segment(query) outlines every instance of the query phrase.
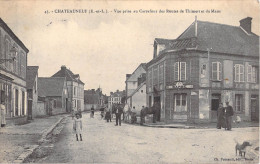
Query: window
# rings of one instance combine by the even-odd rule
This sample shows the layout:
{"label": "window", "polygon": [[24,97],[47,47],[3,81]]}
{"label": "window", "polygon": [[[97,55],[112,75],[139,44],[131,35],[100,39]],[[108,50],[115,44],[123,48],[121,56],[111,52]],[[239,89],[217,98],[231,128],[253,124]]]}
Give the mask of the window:
{"label": "window", "polygon": [[74,95],[76,95],[76,87],[74,87]]}
{"label": "window", "polygon": [[164,73],[164,66],[162,63],[159,68],[159,82],[160,84],[163,83]]}
{"label": "window", "polygon": [[187,111],[187,94],[176,94],[174,95],[175,99],[174,97],[175,101],[174,99],[175,103],[175,111],[178,112]]}
{"label": "window", "polygon": [[158,84],[158,66],[155,66],[153,69],[153,85]]}
{"label": "window", "polygon": [[148,80],[149,86],[152,86],[152,73],[151,69],[148,73]]}
{"label": "window", "polygon": [[206,75],[206,64],[202,64],[204,65],[201,65],[201,78],[204,78]]}
{"label": "window", "polygon": [[174,77],[175,81],[185,81],[186,79],[186,62],[176,62],[174,65]]}
{"label": "window", "polygon": [[248,65],[247,70],[247,82],[256,83],[257,81],[257,68],[254,66]]}
{"label": "window", "polygon": [[235,97],[235,110],[239,112],[243,111],[242,110],[242,95],[238,94],[236,94]]}
{"label": "window", "polygon": [[57,101],[55,99],[53,102],[53,107],[56,108],[57,106]]}
{"label": "window", "polygon": [[217,81],[221,81],[222,79],[222,64],[219,62],[212,62],[212,80]]}
{"label": "window", "polygon": [[238,64],[236,64],[235,67],[235,82],[244,82],[244,65]]}

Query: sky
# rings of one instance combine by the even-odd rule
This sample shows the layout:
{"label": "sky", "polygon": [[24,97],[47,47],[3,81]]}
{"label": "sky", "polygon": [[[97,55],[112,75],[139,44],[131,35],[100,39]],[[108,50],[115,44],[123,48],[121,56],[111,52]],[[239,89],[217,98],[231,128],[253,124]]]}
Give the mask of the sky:
{"label": "sky", "polygon": [[[198,0],[189,1],[71,1],[25,1],[8,1],[0,0],[0,16],[29,50],[28,57],[28,66],[39,66],[39,77],[50,77],[59,70],[63,64],[74,73],[80,75],[80,79],[85,83],[84,89],[96,89],[100,86],[105,94],[119,90],[125,89],[125,84],[126,74],[131,74],[137,68],[140,63],[146,63],[153,59],[153,43],[155,38],[175,39],[194,21],[196,15],[198,20],[226,24],[234,26],[239,26],[239,20],[248,17],[252,17],[252,31],[259,36],[259,0],[230,1],[226,0],[214,1],[210,0],[196,1]],[[66,9],[80,9],[90,11],[91,9],[94,11],[99,10],[108,11],[108,13],[54,13]],[[185,9],[200,11],[200,13],[188,13]],[[212,9],[221,11],[218,13],[206,13],[207,10],[211,11]],[[166,13],[166,10],[174,10],[179,12],[177,13]],[[157,11],[157,13],[143,13],[148,10]],[[131,13],[123,12],[123,10],[131,11]],[[160,10],[165,11],[165,13],[159,13]],[[122,12],[117,14],[116,10]],[[181,9],[185,13],[180,13]]]}

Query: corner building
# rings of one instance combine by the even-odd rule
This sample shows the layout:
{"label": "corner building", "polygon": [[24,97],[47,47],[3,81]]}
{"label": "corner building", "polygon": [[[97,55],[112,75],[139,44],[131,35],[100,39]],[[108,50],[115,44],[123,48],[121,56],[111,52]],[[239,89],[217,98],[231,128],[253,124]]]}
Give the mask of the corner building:
{"label": "corner building", "polygon": [[242,120],[251,121],[259,121],[259,37],[251,31],[251,22],[252,18],[248,17],[239,21],[241,26],[233,26],[195,20],[178,38],[173,40],[156,38],[154,42],[154,51],[153,58],[147,65],[147,106],[152,106],[156,101],[161,103],[161,120],[167,123],[176,122],[215,122],[217,119],[217,111],[220,101],[225,105],[226,100],[233,107],[235,116],[240,116]]}

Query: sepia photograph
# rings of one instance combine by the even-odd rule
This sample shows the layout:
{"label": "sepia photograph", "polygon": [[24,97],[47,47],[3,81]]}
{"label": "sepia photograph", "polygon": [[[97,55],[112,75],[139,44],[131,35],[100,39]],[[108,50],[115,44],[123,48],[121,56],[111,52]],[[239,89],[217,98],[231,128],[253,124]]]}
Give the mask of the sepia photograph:
{"label": "sepia photograph", "polygon": [[259,163],[259,64],[260,4],[259,0],[182,0],[163,1],[147,0],[126,1],[104,0],[95,1],[87,0],[61,0],[57,1],[45,0],[0,0],[0,163],[117,163],[121,164],[152,163],[213,163]]}

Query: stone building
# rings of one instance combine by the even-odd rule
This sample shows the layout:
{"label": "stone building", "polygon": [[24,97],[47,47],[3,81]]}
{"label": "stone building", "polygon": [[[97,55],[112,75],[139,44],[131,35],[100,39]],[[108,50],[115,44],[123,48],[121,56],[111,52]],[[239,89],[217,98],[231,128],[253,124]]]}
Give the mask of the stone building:
{"label": "stone building", "polygon": [[61,69],[51,77],[65,77],[66,79],[67,86],[68,90],[68,105],[67,103],[68,108],[68,112],[82,110],[84,109],[84,84],[80,79],[80,78],[79,74],[75,74],[70,70],[65,67],[67,66],[61,66]]}
{"label": "stone building", "polygon": [[251,22],[252,18],[248,17],[241,20],[239,26],[234,26],[195,20],[177,39],[155,39],[153,59],[147,65],[147,106],[152,106],[156,101],[161,103],[161,118],[166,122],[204,122],[216,121],[216,113],[219,103],[229,101],[233,107],[235,112],[235,116],[238,115],[244,120],[251,121],[259,121],[259,37],[251,31]]}
{"label": "stone building", "polygon": [[0,17],[0,93],[1,91],[0,98],[1,102],[5,102],[6,112],[7,124],[11,123],[18,124],[23,123],[27,121],[27,98],[26,79],[27,55],[29,51],[22,42],[13,32]]}
{"label": "stone building", "polygon": [[27,72],[26,76],[28,99],[28,119],[33,119],[33,117],[37,116],[42,112],[37,110],[38,108],[38,76],[38,72],[39,66],[27,66]]}

